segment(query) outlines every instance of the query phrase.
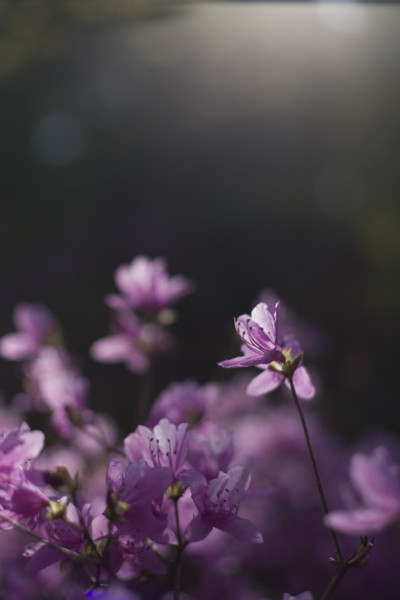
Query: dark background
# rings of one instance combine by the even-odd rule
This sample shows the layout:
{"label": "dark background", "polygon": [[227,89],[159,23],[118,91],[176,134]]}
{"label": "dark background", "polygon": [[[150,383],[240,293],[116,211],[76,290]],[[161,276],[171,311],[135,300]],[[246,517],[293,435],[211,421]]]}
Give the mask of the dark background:
{"label": "dark background", "polygon": [[[130,412],[138,383],[122,366],[95,365],[87,355],[91,342],[107,333],[109,312],[102,299],[114,289],[113,270],[138,254],[167,257],[171,274],[181,273],[198,282],[198,292],[182,301],[175,331],[185,350],[157,365],[154,394],[172,380],[224,378],[232,374],[216,367],[216,362],[234,355],[232,317],[249,310],[262,287],[272,287],[299,315],[322,326],[327,348],[314,363],[321,390],[315,403],[332,427],[352,439],[362,430],[377,426],[399,433],[398,371],[400,238],[399,234],[400,140],[400,9],[397,5],[297,3],[166,4],[157,2],[107,2],[35,1],[0,3],[0,61],[1,107],[0,334],[12,331],[11,310],[20,300],[47,304],[64,325],[70,350],[81,359],[81,368],[92,381],[92,403],[124,419]],[[13,363],[0,363],[1,386],[7,400],[19,389]]]}

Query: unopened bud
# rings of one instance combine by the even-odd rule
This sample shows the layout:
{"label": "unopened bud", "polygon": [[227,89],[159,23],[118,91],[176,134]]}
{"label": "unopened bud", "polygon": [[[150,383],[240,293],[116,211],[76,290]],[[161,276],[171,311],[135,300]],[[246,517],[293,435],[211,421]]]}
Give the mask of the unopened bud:
{"label": "unopened bud", "polygon": [[73,479],[65,466],[58,466],[55,471],[49,471],[45,473],[44,478],[45,482],[61,493],[68,493],[74,495],[79,487],[79,476],[78,472]]}
{"label": "unopened bud", "polygon": [[124,516],[127,511],[130,507],[130,504],[119,500],[118,495],[110,492],[107,496],[107,505],[106,509],[104,513],[109,520],[113,522],[125,522]]}

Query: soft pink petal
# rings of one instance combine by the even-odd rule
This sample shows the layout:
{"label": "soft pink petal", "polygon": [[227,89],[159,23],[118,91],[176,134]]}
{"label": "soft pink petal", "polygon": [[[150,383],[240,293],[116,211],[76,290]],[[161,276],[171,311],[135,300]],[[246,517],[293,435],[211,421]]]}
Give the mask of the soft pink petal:
{"label": "soft pink petal", "polygon": [[350,467],[350,475],[352,481],[363,500],[367,505],[385,510],[396,510],[400,511],[400,478],[399,467],[392,462],[387,452],[384,448],[378,448],[370,456],[360,453],[355,454],[352,459]]}
{"label": "soft pink petal", "polygon": [[[388,525],[396,519],[396,515],[390,512],[376,509],[360,508],[350,510],[345,510],[335,511],[323,518],[326,525],[338,531],[351,535],[366,535],[384,530]],[[397,521],[400,516],[397,513]]]}
{"label": "soft pink petal", "polygon": [[130,308],[129,302],[121,296],[114,294],[108,294],[105,299],[105,303],[111,308],[115,310],[125,310],[129,308]]}
{"label": "soft pink petal", "polygon": [[0,341],[0,353],[3,358],[10,360],[18,360],[26,358],[35,353],[38,349],[38,343],[31,335],[23,333],[17,333],[13,334],[9,334],[3,337]]}
{"label": "soft pink petal", "polygon": [[282,382],[283,376],[268,368],[254,378],[248,385],[246,390],[249,395],[254,396],[258,396],[272,391],[278,387]]}
{"label": "soft pink petal", "polygon": [[52,315],[45,306],[25,303],[20,303],[15,308],[13,318],[16,326],[18,330],[25,332],[39,339],[48,334],[54,326],[55,322]]}
{"label": "soft pink petal", "polygon": [[[315,388],[311,381],[311,380],[307,371],[303,366],[299,366],[296,370],[293,376],[293,381],[296,392],[299,398],[306,399],[311,399],[315,394]],[[290,385],[288,381],[286,381],[285,384],[290,390]]]}
{"label": "soft pink petal", "polygon": [[97,341],[91,346],[90,353],[95,360],[102,362],[116,362],[125,360],[132,350],[132,342],[126,335],[116,335],[102,338]]}
{"label": "soft pink petal", "polygon": [[253,309],[251,313],[251,318],[263,329],[265,334],[274,342],[276,341],[276,337],[275,324],[274,319],[269,310],[267,304],[263,303],[259,303]]}
{"label": "soft pink petal", "polygon": [[143,373],[147,371],[150,365],[150,361],[148,356],[142,352],[136,349],[132,349],[129,356],[125,360],[127,368],[133,372],[139,374]]}
{"label": "soft pink petal", "polygon": [[254,366],[261,364],[263,361],[263,355],[255,354],[250,354],[246,356],[241,356],[223,361],[217,364],[225,368],[234,368]]}

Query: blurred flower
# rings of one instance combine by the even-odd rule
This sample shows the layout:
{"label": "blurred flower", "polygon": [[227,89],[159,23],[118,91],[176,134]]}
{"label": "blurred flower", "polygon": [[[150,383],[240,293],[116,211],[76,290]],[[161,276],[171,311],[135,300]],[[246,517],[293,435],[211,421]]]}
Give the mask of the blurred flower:
{"label": "blurred flower", "polygon": [[[84,417],[84,410],[86,406],[89,386],[88,381],[79,374],[71,363],[70,357],[64,352],[51,347],[43,347],[37,357],[25,366],[25,384],[30,395],[35,399],[37,406],[42,406],[51,411],[51,423],[53,427],[61,437],[68,437],[72,430],[72,421],[76,418],[81,421]],[[89,410],[86,418],[90,417]]]}
{"label": "blurred flower", "polygon": [[225,430],[208,421],[198,430],[192,430],[190,433],[190,444],[188,456],[188,460],[194,469],[200,472],[209,480],[217,477],[220,471],[227,471],[234,455],[235,449],[233,439],[233,433]]}
{"label": "blurred flower", "polygon": [[150,365],[150,357],[155,354],[163,353],[169,350],[173,344],[169,334],[156,324],[148,323],[144,324],[136,315],[126,312],[122,312],[114,315],[113,323],[114,335],[102,338],[97,341],[91,346],[90,353],[95,360],[106,363],[123,362],[127,367],[131,371],[139,374],[147,371]]}
{"label": "blurred flower", "polygon": [[130,308],[136,310],[158,312],[170,306],[187,294],[195,289],[194,283],[181,276],[168,277],[165,260],[158,258],[152,260],[145,256],[138,256],[128,265],[122,265],[115,271],[115,282],[122,295],[112,294],[106,297],[106,302],[110,307],[118,310]]}
{"label": "blurred flower", "polygon": [[217,401],[218,395],[218,387],[215,383],[202,386],[192,380],[179,383],[171,383],[156,399],[151,409],[147,422],[148,426],[154,426],[161,418],[166,418],[172,423],[179,424],[186,421],[190,426],[194,425],[202,418],[206,406]]}
{"label": "blurred flower", "polygon": [[357,452],[352,458],[350,466],[350,479],[363,504],[347,510],[332,511],[325,519],[325,523],[330,527],[347,534],[362,535],[382,531],[392,524],[400,521],[400,466],[393,462],[387,450],[381,446],[368,455]]}
{"label": "blurred flower", "polygon": [[18,332],[8,334],[0,339],[0,355],[9,360],[21,360],[31,357],[37,353],[42,345],[57,329],[57,322],[45,306],[22,303],[16,306],[13,315],[13,319]]}

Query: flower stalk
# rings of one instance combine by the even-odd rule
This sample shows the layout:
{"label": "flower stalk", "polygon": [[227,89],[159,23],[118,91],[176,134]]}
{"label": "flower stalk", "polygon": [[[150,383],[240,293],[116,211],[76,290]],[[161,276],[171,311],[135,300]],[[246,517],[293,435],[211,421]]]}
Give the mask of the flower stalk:
{"label": "flower stalk", "polygon": [[[307,425],[303,411],[297,396],[296,390],[293,381],[293,375],[289,375],[288,379],[292,396],[294,401],[299,415],[306,441],[307,447],[311,461],[321,501],[325,515],[329,514],[329,510],[322,484],[316,460],[312,446],[310,437]],[[337,562],[341,565],[344,561],[344,559],[339,540],[334,530],[330,529],[331,534],[336,550],[335,554]]]}

